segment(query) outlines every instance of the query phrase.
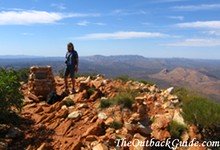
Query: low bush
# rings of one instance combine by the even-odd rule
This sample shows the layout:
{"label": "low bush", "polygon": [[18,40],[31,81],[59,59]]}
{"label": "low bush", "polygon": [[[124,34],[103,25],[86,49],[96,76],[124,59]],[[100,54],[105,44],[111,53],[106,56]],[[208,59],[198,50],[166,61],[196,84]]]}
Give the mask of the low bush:
{"label": "low bush", "polygon": [[111,100],[107,99],[108,100],[101,100],[100,103],[100,108],[102,108],[102,109],[110,107],[112,104]]}
{"label": "low bush", "polygon": [[185,130],[187,129],[186,126],[183,125],[175,121],[171,121],[173,122],[170,122],[168,129],[170,133],[173,138],[177,138],[180,139],[180,137]]}
{"label": "low bush", "polygon": [[93,95],[95,91],[95,88],[89,88],[87,91],[87,95],[88,99],[91,95]]}
{"label": "low bush", "polygon": [[[190,124],[195,124],[203,135],[203,137],[207,137],[210,139],[215,139],[220,133],[220,104],[215,102],[212,100],[205,97],[201,96],[197,93],[193,91],[190,91],[184,88],[177,88],[173,93],[178,96],[182,103],[182,114],[184,118],[184,120]],[[214,136],[217,135],[216,137]]]}
{"label": "low bush", "polygon": [[130,93],[121,93],[117,95],[113,98],[113,103],[118,104],[116,105],[121,105],[123,109],[124,108],[128,108],[131,109],[132,105],[134,102],[134,98],[132,94]]}
{"label": "low bush", "polygon": [[123,124],[122,123],[117,121],[114,121],[110,123],[109,127],[112,128],[117,129],[115,130],[122,128]]}
{"label": "low bush", "polygon": [[22,107],[23,101],[23,96],[20,90],[20,86],[19,77],[16,71],[12,70],[13,69],[8,70],[4,69],[0,69],[0,115],[0,122],[5,122],[3,121],[10,119],[6,116],[10,116],[8,115],[14,112],[12,111],[20,111]]}
{"label": "low bush", "polygon": [[156,83],[154,83],[151,81],[142,80],[138,80],[138,82],[149,85],[151,85],[151,86],[155,84]]}
{"label": "low bush", "polygon": [[127,108],[131,109],[132,107],[133,102],[134,104],[134,100],[136,93],[137,92],[133,92],[132,91],[128,92],[119,92],[119,94],[118,94],[114,97],[110,99],[105,100],[101,100],[100,103],[100,108],[105,108],[109,107],[113,105],[119,105],[123,108]]}
{"label": "low bush", "polygon": [[192,100],[187,102],[183,103],[183,116],[185,120],[198,126],[202,128],[209,129],[207,128],[213,129],[217,127],[220,127],[220,104],[213,102],[210,100],[206,98],[196,96],[198,97],[193,97]]}
{"label": "low bush", "polygon": [[68,106],[67,107],[75,105],[74,101],[70,98],[68,98],[63,101],[64,105]]}
{"label": "low bush", "polygon": [[121,80],[122,82],[126,82],[130,80],[133,80],[127,75],[121,75],[114,78],[116,80]]}

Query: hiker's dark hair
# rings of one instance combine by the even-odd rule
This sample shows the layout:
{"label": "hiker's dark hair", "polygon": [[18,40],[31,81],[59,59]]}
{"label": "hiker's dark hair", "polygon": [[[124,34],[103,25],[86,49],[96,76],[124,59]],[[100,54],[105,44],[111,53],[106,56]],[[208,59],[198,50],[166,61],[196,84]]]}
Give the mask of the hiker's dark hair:
{"label": "hiker's dark hair", "polygon": [[69,42],[67,46],[69,47],[70,45],[72,48],[72,50],[74,50],[74,46],[72,42],[70,42],[70,44]]}

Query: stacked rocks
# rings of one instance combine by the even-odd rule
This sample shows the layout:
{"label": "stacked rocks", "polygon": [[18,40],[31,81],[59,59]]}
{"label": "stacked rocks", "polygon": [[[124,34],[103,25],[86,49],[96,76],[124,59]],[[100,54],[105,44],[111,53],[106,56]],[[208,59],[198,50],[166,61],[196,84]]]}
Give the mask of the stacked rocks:
{"label": "stacked rocks", "polygon": [[36,66],[32,66],[30,69],[30,72],[28,84],[28,91],[33,94],[37,96],[39,98],[46,98],[48,94],[52,91],[55,91],[55,82],[54,77],[53,75],[51,66],[41,67]]}

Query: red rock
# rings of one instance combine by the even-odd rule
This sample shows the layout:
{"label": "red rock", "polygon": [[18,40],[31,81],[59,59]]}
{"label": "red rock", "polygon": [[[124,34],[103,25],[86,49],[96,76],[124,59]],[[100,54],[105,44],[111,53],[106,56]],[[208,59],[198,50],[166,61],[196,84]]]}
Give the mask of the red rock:
{"label": "red rock", "polygon": [[42,121],[41,123],[43,123],[43,124],[49,121],[50,121],[55,118],[55,112],[54,112],[50,114],[49,114],[47,118]]}
{"label": "red rock", "polygon": [[102,85],[102,81],[104,80],[95,80],[93,81],[92,82],[93,86],[97,89],[100,89],[98,88]]}
{"label": "red rock", "polygon": [[81,92],[76,94],[74,98],[74,100],[75,102],[82,101],[86,98],[87,94],[86,90],[84,90]]}
{"label": "red rock", "polygon": [[56,117],[61,118],[66,118],[68,115],[69,111],[66,109],[61,109],[56,113]]}
{"label": "red rock", "polygon": [[103,134],[103,130],[102,127],[104,124],[104,122],[98,123],[100,122],[96,122],[96,123],[90,126],[82,136],[85,137],[89,135],[102,135]]}
{"label": "red rock", "polygon": [[39,108],[38,108],[33,112],[35,113],[39,113],[44,111],[45,110],[41,107],[43,106],[39,106]]}
{"label": "red rock", "polygon": [[57,102],[51,106],[55,108],[54,109],[55,111],[59,111],[61,108],[63,104],[60,102]]}
{"label": "red rock", "polygon": [[191,125],[189,128],[189,136],[191,140],[195,138],[198,139],[202,138],[201,137],[199,133],[198,134],[198,130],[197,127],[195,125]]}
{"label": "red rock", "polygon": [[40,116],[40,117],[36,119],[36,122],[37,124],[41,122],[49,116],[45,114],[46,115]]}
{"label": "red rock", "polygon": [[99,98],[101,98],[102,94],[100,91],[95,91],[93,95],[91,95],[89,99],[92,101],[94,101]]}
{"label": "red rock", "polygon": [[90,123],[91,123],[95,122],[98,118],[99,117],[95,115],[90,121]]}
{"label": "red rock", "polygon": [[79,92],[81,92],[89,88],[88,83],[83,83],[81,82],[79,86]]}
{"label": "red rock", "polygon": [[159,116],[161,117],[157,117],[152,124],[151,127],[153,130],[156,129],[163,129],[167,127],[168,127],[168,126],[170,122],[171,121],[167,118],[163,116]]}
{"label": "red rock", "polygon": [[101,143],[98,144],[91,149],[93,150],[108,150],[108,147],[105,145]]}
{"label": "red rock", "polygon": [[149,147],[145,147],[137,143],[140,143],[138,142],[144,143],[142,142],[146,141],[146,138],[142,136],[138,133],[136,133],[133,138],[132,141],[133,144],[134,142],[134,146],[132,143],[131,146],[130,145],[129,150],[149,150],[150,148]]}
{"label": "red rock", "polygon": [[71,148],[71,150],[81,150],[81,147],[83,147],[83,145],[81,141],[79,140],[81,139],[77,139],[77,141],[74,141],[74,143]]}
{"label": "red rock", "polygon": [[61,136],[65,135],[68,130],[72,125],[72,123],[73,125],[72,120],[68,120],[63,122],[55,129],[55,131],[57,135],[61,135]]}
{"label": "red rock", "polygon": [[52,123],[47,126],[48,128],[53,130],[59,125],[61,121],[57,119],[58,120],[56,120]]}
{"label": "red rock", "polygon": [[23,109],[27,110],[32,108],[36,108],[37,106],[37,104],[35,103],[31,103],[33,104],[28,104],[23,107]]}
{"label": "red rock", "polygon": [[38,148],[36,149],[38,150],[47,150],[46,143],[44,143]]}
{"label": "red rock", "polygon": [[98,137],[94,135],[88,135],[85,139],[85,140],[90,142],[95,141],[99,140],[98,139]]}
{"label": "red rock", "polygon": [[172,136],[170,134],[167,130],[163,130],[155,129],[151,132],[151,136],[152,136],[156,139],[161,141],[166,139]]}
{"label": "red rock", "polygon": [[32,93],[30,91],[27,97],[35,102],[39,102],[40,101],[38,97]]}
{"label": "red rock", "polygon": [[56,110],[55,109],[53,106],[48,106],[50,107],[45,107],[44,110],[45,113],[50,113]]}
{"label": "red rock", "polygon": [[206,147],[203,147],[201,143],[199,146],[192,146],[187,149],[189,150],[206,150]]}

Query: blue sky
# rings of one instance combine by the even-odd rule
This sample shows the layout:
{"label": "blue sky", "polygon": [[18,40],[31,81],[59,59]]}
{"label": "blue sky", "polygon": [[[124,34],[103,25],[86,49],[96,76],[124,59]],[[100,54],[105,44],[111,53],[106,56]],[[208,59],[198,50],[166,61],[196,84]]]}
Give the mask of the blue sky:
{"label": "blue sky", "polygon": [[127,55],[129,54],[142,55],[146,57],[174,57],[197,58],[220,59],[220,0],[46,0],[0,0],[0,55],[35,55],[40,56],[61,56],[65,55],[67,42],[73,42],[80,56],[99,55]]}

